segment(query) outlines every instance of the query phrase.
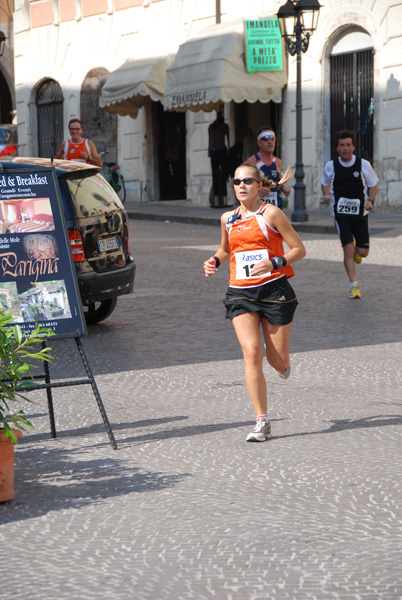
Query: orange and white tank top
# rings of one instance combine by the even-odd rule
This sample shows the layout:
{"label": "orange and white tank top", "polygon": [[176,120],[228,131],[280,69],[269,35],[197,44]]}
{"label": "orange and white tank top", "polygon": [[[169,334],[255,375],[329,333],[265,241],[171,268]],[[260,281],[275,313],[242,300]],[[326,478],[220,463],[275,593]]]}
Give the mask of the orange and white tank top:
{"label": "orange and white tank top", "polygon": [[73,143],[70,139],[65,142],[64,153],[66,160],[72,160],[87,163],[85,159],[81,158],[81,152],[86,152],[90,157],[91,153],[89,146],[88,139],[84,137],[81,142],[77,144]]}
{"label": "orange and white tank top", "polygon": [[240,219],[240,207],[234,210],[226,225],[231,253],[229,287],[241,288],[248,287],[257,287],[284,276],[290,279],[294,274],[294,270],[290,265],[256,276],[252,274],[252,265],[262,260],[267,260],[284,254],[283,239],[279,232],[273,228],[264,220],[263,213],[270,204],[264,203],[256,214],[247,219]]}

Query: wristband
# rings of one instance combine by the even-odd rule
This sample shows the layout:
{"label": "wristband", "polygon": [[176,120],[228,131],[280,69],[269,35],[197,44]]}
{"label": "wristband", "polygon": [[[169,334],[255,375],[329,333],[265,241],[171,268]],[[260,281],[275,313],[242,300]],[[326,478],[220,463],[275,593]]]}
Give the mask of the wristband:
{"label": "wristband", "polygon": [[216,268],[220,268],[219,267],[221,263],[220,259],[216,256],[214,256],[215,264]]}
{"label": "wristband", "polygon": [[280,256],[282,257],[274,257],[270,259],[271,262],[273,266],[274,270],[279,269],[285,266],[286,266],[287,262],[284,256]]}
{"label": "wristband", "polygon": [[373,206],[374,204],[374,200],[370,198],[367,199],[371,202],[372,202]]}

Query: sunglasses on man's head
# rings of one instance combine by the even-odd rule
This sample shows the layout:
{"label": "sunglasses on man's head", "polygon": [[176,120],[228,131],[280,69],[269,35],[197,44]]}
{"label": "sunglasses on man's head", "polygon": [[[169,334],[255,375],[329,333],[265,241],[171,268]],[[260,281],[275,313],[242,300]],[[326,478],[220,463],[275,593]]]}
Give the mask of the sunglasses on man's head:
{"label": "sunglasses on man's head", "polygon": [[275,135],[271,135],[273,134],[269,135],[265,135],[259,138],[261,140],[266,141],[270,140],[274,140],[276,139]]}
{"label": "sunglasses on man's head", "polygon": [[242,182],[246,185],[252,185],[252,184],[254,181],[258,183],[260,182],[257,179],[249,177],[247,177],[243,179],[239,179],[237,178],[233,180],[233,184],[236,186],[239,186]]}

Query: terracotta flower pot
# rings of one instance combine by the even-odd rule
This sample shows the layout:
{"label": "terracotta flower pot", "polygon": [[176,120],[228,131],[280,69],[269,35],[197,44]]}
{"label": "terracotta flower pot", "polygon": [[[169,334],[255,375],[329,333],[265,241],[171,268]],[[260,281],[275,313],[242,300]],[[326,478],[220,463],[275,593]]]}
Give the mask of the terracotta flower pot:
{"label": "terracotta flower pot", "polygon": [[[4,502],[15,498],[14,485],[14,444],[5,435],[4,430],[0,429],[0,502]],[[22,436],[22,432],[18,430],[13,430],[19,440]]]}

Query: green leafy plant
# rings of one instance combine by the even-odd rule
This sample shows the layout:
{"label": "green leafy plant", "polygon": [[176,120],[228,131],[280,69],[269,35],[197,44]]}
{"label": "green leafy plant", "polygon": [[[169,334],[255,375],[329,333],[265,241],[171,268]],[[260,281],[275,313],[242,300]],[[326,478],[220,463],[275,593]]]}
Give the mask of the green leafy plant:
{"label": "green leafy plant", "polygon": [[38,350],[38,345],[54,333],[51,329],[39,326],[36,322],[34,329],[28,334],[24,332],[19,325],[11,325],[15,319],[11,312],[0,311],[0,428],[4,428],[5,435],[13,442],[17,443],[17,438],[11,426],[26,432],[25,426],[33,428],[32,423],[25,417],[23,409],[12,413],[13,403],[23,401],[32,402],[23,394],[35,385],[32,375],[32,370],[38,367],[38,363],[48,362],[53,360],[49,346]]}

